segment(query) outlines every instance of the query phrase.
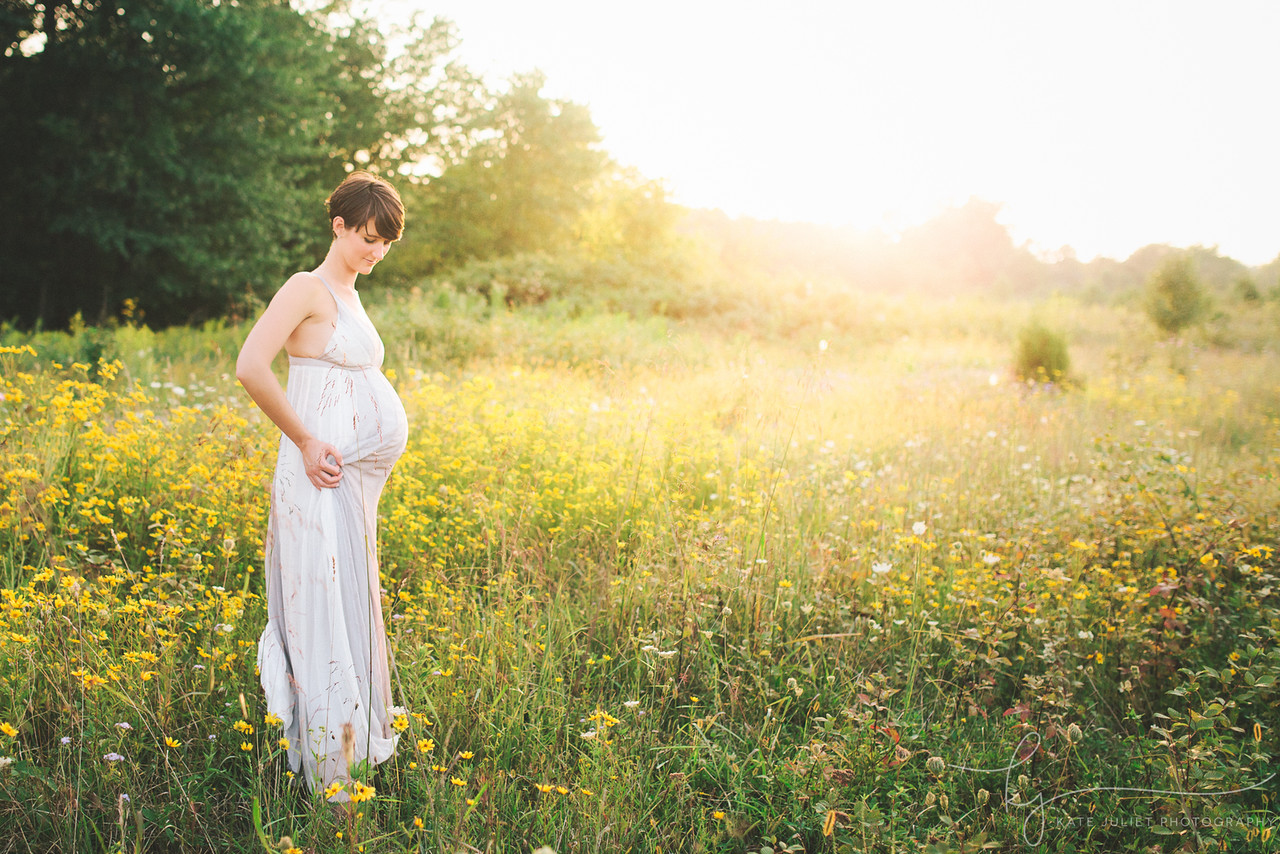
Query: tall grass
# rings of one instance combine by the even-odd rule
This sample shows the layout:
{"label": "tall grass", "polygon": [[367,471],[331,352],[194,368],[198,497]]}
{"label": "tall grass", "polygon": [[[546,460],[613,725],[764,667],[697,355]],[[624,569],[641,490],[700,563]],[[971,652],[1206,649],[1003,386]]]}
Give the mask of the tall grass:
{"label": "tall grass", "polygon": [[[1013,344],[1025,307],[871,301],[854,317],[803,301],[752,330],[666,317],[460,310],[432,295],[387,303],[379,320],[414,433],[382,500],[382,577],[402,735],[398,755],[364,780],[376,792],[348,819],[317,807],[290,778],[253,669],[263,619],[261,544],[276,433],[227,378],[221,331],[191,336],[171,358],[71,363],[13,345],[2,354],[0,662],[0,814],[11,829],[0,849],[20,851],[263,850],[352,851],[782,851],[1272,849],[1280,663],[1275,511],[1280,402],[1273,348],[1185,349],[1180,371],[1152,339],[1132,335],[1131,316],[1063,304],[1057,314],[1084,382],[1070,392],[1031,390],[1011,378]],[[454,316],[473,344],[441,349],[421,328],[445,332]]]}

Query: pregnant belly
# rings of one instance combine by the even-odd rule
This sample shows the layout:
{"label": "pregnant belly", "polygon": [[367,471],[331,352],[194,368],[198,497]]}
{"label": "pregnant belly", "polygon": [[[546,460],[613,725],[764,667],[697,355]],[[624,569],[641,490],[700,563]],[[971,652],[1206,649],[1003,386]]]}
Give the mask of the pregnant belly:
{"label": "pregnant belly", "polygon": [[380,464],[391,465],[403,452],[407,443],[408,425],[405,410],[394,390],[381,374],[377,374],[374,382],[370,383],[367,395],[362,395],[355,416],[355,445],[352,449],[352,459],[376,458]]}
{"label": "pregnant belly", "polygon": [[333,369],[316,376],[308,383],[290,383],[290,400],[308,428],[316,436],[337,446],[345,464],[368,459],[378,467],[390,467],[404,450],[407,440],[407,420],[405,410],[394,389],[382,374],[373,368],[358,371]]}

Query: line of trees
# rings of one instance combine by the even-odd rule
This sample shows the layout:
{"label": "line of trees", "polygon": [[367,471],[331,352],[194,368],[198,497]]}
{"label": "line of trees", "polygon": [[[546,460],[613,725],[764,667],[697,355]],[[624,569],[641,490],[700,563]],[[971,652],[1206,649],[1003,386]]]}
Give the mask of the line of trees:
{"label": "line of trees", "polygon": [[[0,0],[0,210],[0,319],[58,327],[78,312],[91,321],[114,316],[126,297],[135,300],[153,325],[188,322],[245,311],[273,291],[288,274],[322,256],[328,235],[322,200],[347,170],[360,167],[389,177],[401,188],[412,216],[403,249],[415,272],[423,274],[472,258],[556,247],[568,239],[586,207],[606,210],[610,195],[641,192],[662,197],[662,188],[621,172],[598,148],[598,132],[584,107],[543,98],[541,77],[530,73],[495,92],[456,59],[457,33],[448,21],[416,19],[393,32],[380,31],[342,0],[312,10],[271,0]],[[597,229],[601,239],[622,227]]]}
{"label": "line of trees", "polygon": [[[347,170],[363,168],[394,179],[409,209],[406,237],[380,269],[380,283],[413,282],[471,261],[544,252],[641,262],[672,280],[694,266],[737,282],[829,279],[857,288],[947,294],[975,292],[1034,296],[1057,290],[1109,295],[1136,291],[1179,249],[1146,246],[1128,259],[1081,262],[1067,249],[1051,264],[1016,243],[998,219],[999,205],[976,199],[896,235],[804,224],[732,220],[717,211],[685,211],[668,202],[663,186],[611,161],[586,107],[543,96],[543,77],[528,72],[493,89],[456,59],[459,36],[448,21],[415,19],[392,31],[376,27],[342,0],[315,7],[261,0],[0,0],[0,321],[60,327],[78,313],[89,322],[105,322],[131,300],[148,324],[159,326],[251,313],[288,275],[322,257],[329,235],[321,201]],[[1203,246],[1185,250],[1210,292],[1271,295],[1280,274],[1280,261],[1252,270]]]}
{"label": "line of trees", "polygon": [[942,297],[978,293],[1009,297],[1042,297],[1054,292],[1071,293],[1098,300],[1124,298],[1141,292],[1154,274],[1172,261],[1185,261],[1210,293],[1222,298],[1244,299],[1280,296],[1280,258],[1253,269],[1206,246],[1179,248],[1161,244],[1144,246],[1122,261],[1103,257],[1081,262],[1069,247],[1063,247],[1053,259],[1042,258],[1027,245],[1018,245],[1000,220],[1000,204],[972,198],[894,236],[878,230],[729,218],[720,211],[693,211],[678,226],[707,247],[718,263],[741,277],[754,274],[781,280],[824,279],[844,282],[854,289],[920,293]]}

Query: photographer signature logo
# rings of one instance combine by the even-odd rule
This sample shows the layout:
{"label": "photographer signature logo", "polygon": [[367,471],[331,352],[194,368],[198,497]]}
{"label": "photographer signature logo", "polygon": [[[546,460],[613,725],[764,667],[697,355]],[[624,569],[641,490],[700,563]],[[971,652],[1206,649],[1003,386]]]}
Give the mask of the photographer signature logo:
{"label": "photographer signature logo", "polygon": [[[1235,789],[1207,792],[1153,789],[1147,788],[1098,786],[1075,789],[1048,797],[1039,793],[1027,798],[1020,789],[1011,785],[1012,775],[1015,770],[1028,762],[1038,751],[1041,739],[1039,734],[1032,732],[1023,737],[1015,747],[1012,760],[1006,766],[995,768],[976,768],[948,762],[949,767],[968,772],[989,774],[1003,772],[1005,776],[1005,807],[1028,811],[1022,822],[1022,839],[1027,845],[1036,846],[1043,840],[1046,828],[1048,811],[1056,803],[1072,796],[1097,792],[1111,792],[1131,795],[1172,796],[1183,798],[1214,798],[1246,792],[1261,788],[1277,777],[1276,772],[1250,786]],[[1011,787],[1017,793],[1014,799],[1009,798]],[[1069,819],[1063,826],[1079,822]],[[1033,838],[1030,833],[1034,828],[1037,832]]]}

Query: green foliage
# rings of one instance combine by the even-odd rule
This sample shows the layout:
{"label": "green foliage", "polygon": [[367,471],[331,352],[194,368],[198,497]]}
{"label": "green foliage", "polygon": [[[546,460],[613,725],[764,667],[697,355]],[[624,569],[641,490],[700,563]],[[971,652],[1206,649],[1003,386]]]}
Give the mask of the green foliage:
{"label": "green foliage", "polygon": [[593,189],[590,205],[583,213],[579,223],[579,243],[585,252],[597,258],[621,257],[629,261],[651,265],[676,254],[675,227],[680,215],[680,209],[666,200],[667,191],[662,182],[646,179],[635,170],[616,166],[601,173]]}
{"label": "green foliage", "polygon": [[670,273],[663,264],[656,267],[615,257],[602,258],[576,254],[526,253],[471,262],[437,278],[437,285],[482,298],[495,311],[545,306],[549,312],[573,315],[619,312],[634,317],[659,316],[679,318],[709,318],[728,309],[727,299],[710,285]]}
{"label": "green foliage", "polygon": [[461,161],[449,165],[439,177],[406,192],[406,208],[420,234],[409,264],[398,260],[400,275],[428,273],[450,268],[474,259],[566,248],[576,236],[578,219],[591,200],[591,192],[606,166],[607,156],[596,148],[600,136],[585,107],[541,96],[544,79],[539,73],[516,76],[505,93],[495,96],[488,108],[468,125],[479,140]]}
{"label": "green foliage", "polygon": [[[1279,403],[1274,349],[1196,351],[1197,369],[1181,377],[1150,360],[1071,395],[1029,395],[985,377],[1008,359],[1008,336],[1026,310],[985,300],[814,301],[800,309],[850,331],[825,351],[795,345],[817,325],[765,327],[770,338],[717,328],[718,314],[684,320],[572,310],[573,288],[612,268],[531,255],[472,268],[469,279],[369,302],[415,430],[380,503],[382,584],[398,699],[411,711],[395,757],[371,773],[377,795],[348,821],[299,793],[263,705],[252,651],[265,618],[260,553],[277,432],[227,376],[233,328],[152,332],[129,325],[39,335],[39,356],[9,329],[0,354],[0,471],[0,724],[0,820],[17,850],[262,850],[258,826],[274,850],[533,850],[807,851],[1268,850],[1280,717],[1280,576],[1274,494]],[[1129,314],[1060,302],[1053,312],[1087,365],[1135,343]],[[512,308],[483,282],[539,276],[553,296]],[[117,353],[125,367],[76,365],[59,355]],[[753,307],[766,316],[801,294]],[[399,344],[422,325],[416,351]]]}
{"label": "green foliage", "polygon": [[[179,366],[182,370],[174,371],[180,386],[188,381],[192,373],[221,373],[233,362],[247,332],[243,324],[233,325],[221,320],[209,320],[197,327],[173,327],[157,330],[131,322],[111,322],[103,326],[87,325],[78,314],[73,316],[66,331],[41,330],[33,332],[24,332],[6,323],[0,325],[0,347],[26,344],[35,348],[52,362],[67,365],[81,363],[96,367],[102,361],[122,361],[127,376],[139,378],[155,376]],[[192,388],[192,397],[203,396],[203,389]]]}
{"label": "green foliage", "polygon": [[6,288],[0,299],[0,316],[61,326],[76,310],[99,321],[116,314],[125,298],[134,298],[149,320],[162,324],[228,314],[250,294],[270,292],[286,274],[321,253],[327,239],[322,201],[352,162],[385,173],[411,157],[446,151],[468,116],[470,79],[455,69],[446,83],[431,85],[428,73],[443,66],[455,38],[441,21],[405,34],[410,47],[392,62],[370,22],[343,13],[341,4],[311,14],[268,0],[228,3],[211,0],[141,0],[135,3],[7,4],[6,57],[0,65],[0,114],[11,117],[0,140],[0,248],[8,280],[29,284],[29,289]]}
{"label": "green foliage", "polygon": [[1070,359],[1065,337],[1037,320],[1029,323],[1019,331],[1015,355],[1014,373],[1020,380],[1028,382],[1047,382],[1061,383],[1067,380],[1070,367]]}
{"label": "green foliage", "polygon": [[1262,295],[1255,280],[1251,276],[1245,275],[1236,279],[1233,288],[1233,295],[1238,302],[1257,303],[1261,301]]}
{"label": "green foliage", "polygon": [[1159,330],[1169,335],[1175,335],[1204,318],[1209,308],[1209,297],[1197,274],[1192,259],[1185,254],[1168,258],[1148,279],[1145,297],[1145,309],[1148,316]]}

